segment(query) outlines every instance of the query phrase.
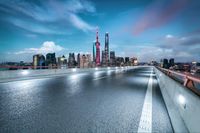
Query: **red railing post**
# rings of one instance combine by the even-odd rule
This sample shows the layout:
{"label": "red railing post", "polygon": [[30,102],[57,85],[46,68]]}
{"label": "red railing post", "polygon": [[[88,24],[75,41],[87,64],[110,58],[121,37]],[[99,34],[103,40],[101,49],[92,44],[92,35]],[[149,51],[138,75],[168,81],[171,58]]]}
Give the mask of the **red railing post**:
{"label": "red railing post", "polygon": [[170,70],[167,70],[167,75],[170,76],[171,76],[171,74]]}
{"label": "red railing post", "polygon": [[185,79],[184,86],[188,87],[189,88],[195,88],[194,83],[193,81],[186,76]]}

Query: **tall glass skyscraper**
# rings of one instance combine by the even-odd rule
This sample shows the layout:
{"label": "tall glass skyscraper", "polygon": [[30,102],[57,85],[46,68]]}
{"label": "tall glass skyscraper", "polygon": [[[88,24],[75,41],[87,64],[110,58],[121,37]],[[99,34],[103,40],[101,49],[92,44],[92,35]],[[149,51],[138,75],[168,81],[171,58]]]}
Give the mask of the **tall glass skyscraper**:
{"label": "tall glass skyscraper", "polygon": [[95,48],[96,46],[96,42],[93,42],[93,62],[96,62],[96,52]]}
{"label": "tall glass skyscraper", "polygon": [[110,64],[109,63],[109,34],[110,33],[106,32],[105,37],[105,53],[106,65]]}

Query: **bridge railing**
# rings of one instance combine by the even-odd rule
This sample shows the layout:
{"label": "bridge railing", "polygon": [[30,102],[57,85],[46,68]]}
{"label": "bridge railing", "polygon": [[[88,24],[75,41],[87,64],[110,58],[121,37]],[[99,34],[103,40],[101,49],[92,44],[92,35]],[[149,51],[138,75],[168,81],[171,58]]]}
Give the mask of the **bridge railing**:
{"label": "bridge railing", "polygon": [[[5,65],[0,65],[1,70],[2,69],[9,70],[16,70],[29,69],[47,69],[51,67],[47,66],[19,66]],[[53,66],[50,68],[55,68],[55,69],[60,67],[56,66]]]}
{"label": "bridge railing", "polygon": [[[85,69],[92,68],[98,68],[98,67],[94,66],[84,67],[77,67],[79,66],[69,67],[60,65],[59,67],[59,65],[51,66],[20,66],[4,65],[0,65],[0,71],[3,70],[1,71],[6,70],[23,70],[30,69],[34,70],[43,69],[65,69],[80,68],[84,69],[87,68]],[[103,66],[99,67],[99,68],[116,68],[120,67],[118,68],[124,68],[131,67],[133,66]]]}
{"label": "bridge railing", "polygon": [[182,73],[167,69],[161,68],[162,67],[157,67],[158,69],[173,79],[177,81],[192,91],[196,94],[200,96],[200,78],[190,74],[186,73]]}

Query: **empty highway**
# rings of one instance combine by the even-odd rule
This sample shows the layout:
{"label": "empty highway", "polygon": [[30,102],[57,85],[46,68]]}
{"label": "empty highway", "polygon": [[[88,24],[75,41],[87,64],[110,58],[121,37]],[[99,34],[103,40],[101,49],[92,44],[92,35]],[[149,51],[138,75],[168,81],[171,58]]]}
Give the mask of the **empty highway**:
{"label": "empty highway", "polygon": [[119,70],[98,71],[77,73],[73,73],[68,75],[57,76],[46,78],[34,79],[10,82],[4,83],[0,83],[0,132],[20,133],[24,132],[31,133],[45,132],[49,133],[64,132],[117,132],[121,133],[134,132],[141,132],[145,131],[150,132],[174,132],[162,97],[158,83],[152,68],[150,67],[139,67],[131,70],[125,70],[117,69]]}

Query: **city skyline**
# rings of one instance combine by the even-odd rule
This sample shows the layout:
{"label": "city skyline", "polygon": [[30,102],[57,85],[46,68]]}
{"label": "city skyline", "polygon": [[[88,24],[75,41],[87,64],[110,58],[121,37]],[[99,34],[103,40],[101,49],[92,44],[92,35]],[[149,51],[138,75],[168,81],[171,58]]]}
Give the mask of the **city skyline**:
{"label": "city skyline", "polygon": [[80,0],[44,1],[24,1],[12,0],[10,1],[0,0],[0,32],[2,36],[0,42],[0,62],[7,61],[29,61],[34,54],[45,54],[55,52],[57,56],[67,55],[72,52],[75,53],[88,53],[92,54],[92,47],[95,39],[96,29],[99,28],[99,41],[101,45],[100,54],[104,48],[104,41],[105,33],[109,31],[109,39],[110,37],[109,47],[118,55],[124,57],[137,57],[139,61],[147,61],[154,60],[158,61],[163,58],[175,58],[175,60],[183,62],[200,61],[200,45],[199,47],[200,41],[200,20],[199,16],[200,8],[200,2],[197,0],[191,1],[187,0],[167,1],[145,0],[143,1],[139,0],[133,1],[129,0],[123,1],[114,1]]}

